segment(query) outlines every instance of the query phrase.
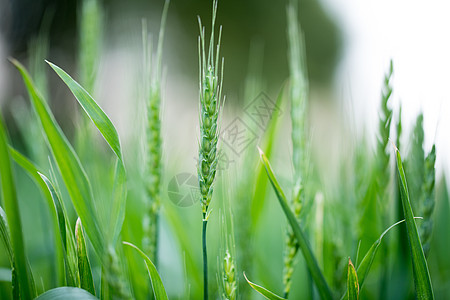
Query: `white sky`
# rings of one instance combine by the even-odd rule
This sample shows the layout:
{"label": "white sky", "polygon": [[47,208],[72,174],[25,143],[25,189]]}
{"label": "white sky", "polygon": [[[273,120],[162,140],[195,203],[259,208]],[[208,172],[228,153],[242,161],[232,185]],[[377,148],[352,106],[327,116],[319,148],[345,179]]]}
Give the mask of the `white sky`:
{"label": "white sky", "polygon": [[[375,130],[377,114],[379,108],[382,80],[392,57],[394,64],[394,76],[393,80],[395,119],[399,99],[402,103],[403,123],[404,132],[408,133],[419,111],[424,111],[425,143],[425,151],[429,151],[436,135],[436,141],[438,165],[443,166],[449,172],[450,160],[446,157],[450,147],[450,89],[450,1],[446,0],[409,1],[403,0],[322,0],[325,6],[337,19],[343,31],[345,44],[344,55],[339,71],[339,81],[344,80],[349,86],[358,120],[367,124],[370,130]],[[439,119],[438,134],[434,133]]]}

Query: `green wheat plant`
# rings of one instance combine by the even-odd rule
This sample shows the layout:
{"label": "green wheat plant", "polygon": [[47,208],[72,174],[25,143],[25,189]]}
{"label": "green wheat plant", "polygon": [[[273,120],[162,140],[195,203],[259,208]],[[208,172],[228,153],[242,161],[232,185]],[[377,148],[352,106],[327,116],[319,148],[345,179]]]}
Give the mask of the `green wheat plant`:
{"label": "green wheat plant", "polygon": [[[306,137],[307,133],[306,118],[307,114],[308,84],[306,67],[305,48],[303,34],[299,25],[297,16],[298,12],[298,5],[297,1],[290,1],[287,6],[286,11],[288,24],[287,28],[289,45],[289,49],[288,53],[289,61],[290,80],[291,120],[292,130],[291,134],[292,146],[292,160],[294,172],[294,183],[291,202],[291,206],[296,217],[299,218],[305,199],[304,185],[307,177]],[[293,232],[288,228],[284,261],[283,277],[284,291],[284,298],[288,298],[292,282],[292,277],[294,270],[294,264],[299,245]]]}
{"label": "green wheat plant", "polygon": [[208,299],[208,272],[207,255],[206,234],[207,224],[210,214],[209,206],[213,195],[213,184],[215,179],[218,159],[217,155],[217,151],[219,135],[219,126],[218,121],[222,103],[223,59],[221,64],[219,64],[221,29],[220,27],[217,46],[215,44],[214,37],[215,23],[217,11],[217,1],[213,1],[213,6],[211,34],[207,51],[205,44],[205,29],[202,25],[200,17],[199,20],[200,35],[198,40],[199,52],[199,88],[200,98],[199,111],[200,133],[199,150],[198,173],[199,185],[201,197],[202,219],[203,226],[202,233],[203,255],[204,289],[204,300]]}
{"label": "green wheat plant", "polygon": [[[150,76],[151,72],[152,58],[147,56],[152,53],[152,49],[147,50],[147,24],[143,22],[144,73],[146,104],[146,162],[145,173],[146,183],[147,207],[143,222],[144,229],[143,247],[145,251],[156,265],[158,266],[157,252],[158,248],[159,213],[161,204],[161,156],[162,151],[161,128],[161,113],[160,109],[161,105],[161,73],[164,33],[169,4],[168,0],[165,3],[162,15],[156,55],[156,71]],[[150,84],[145,83],[150,79]]]}
{"label": "green wheat plant", "polygon": [[[176,123],[170,121],[179,104],[169,100],[174,90],[179,89],[177,60],[167,62],[167,95],[163,83],[163,56],[169,58],[181,51],[169,43],[164,44],[169,0],[161,1],[162,12],[156,50],[152,49],[149,33],[154,29],[142,21],[143,58],[138,66],[129,63],[139,77],[131,80],[138,102],[125,102],[133,113],[144,112],[143,130],[131,128],[132,139],[123,139],[109,114],[113,108],[96,101],[96,82],[100,82],[100,59],[108,47],[102,47],[106,10],[99,0],[83,0],[80,7],[77,64],[74,78],[60,67],[44,59],[53,55],[49,23],[44,24],[37,38],[29,45],[28,71],[18,60],[10,59],[24,85],[26,103],[18,96],[12,99],[14,104],[0,108],[0,298],[25,300],[128,299],[280,299],[444,299],[450,291],[450,262],[448,258],[450,215],[448,184],[440,173],[440,147],[436,141],[428,148],[423,114],[419,113],[410,133],[401,107],[395,107],[394,70],[392,61],[383,79],[377,127],[372,134],[366,129],[360,137],[347,121],[345,112],[342,124],[332,124],[345,145],[328,147],[311,134],[316,123],[314,100],[316,86],[306,67],[309,26],[300,26],[304,2],[289,0],[285,8],[287,53],[287,75],[271,90],[265,80],[264,41],[252,40],[243,101],[224,106],[223,86],[224,62],[221,54],[230,50],[221,46],[222,28],[216,28],[218,1],[212,0],[211,26],[208,33],[199,16],[198,59],[198,116],[186,109]],[[165,126],[183,125],[184,117],[198,119],[197,163],[195,175],[185,172],[169,177],[179,166],[190,162],[188,142],[166,133]],[[57,87],[62,87],[79,109],[74,117],[75,126],[67,125],[58,113],[60,94]],[[247,147],[239,155],[234,148],[228,150],[227,129],[239,130],[235,121],[249,130],[235,139]],[[267,121],[264,125],[257,123],[249,108],[256,108]],[[169,122],[162,117],[162,107],[167,103]],[[182,39],[172,38],[176,45],[183,46]],[[228,155],[228,167],[223,167],[224,156]],[[312,73],[315,67],[308,59],[308,67]],[[335,157],[324,159],[320,151]],[[177,14],[181,6],[178,2],[173,8]],[[170,148],[177,146],[180,154]]]}

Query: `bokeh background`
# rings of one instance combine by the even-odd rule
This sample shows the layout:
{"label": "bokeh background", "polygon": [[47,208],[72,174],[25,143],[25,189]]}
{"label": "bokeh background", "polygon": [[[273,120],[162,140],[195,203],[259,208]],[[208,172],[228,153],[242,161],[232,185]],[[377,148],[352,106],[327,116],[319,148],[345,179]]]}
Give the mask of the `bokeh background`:
{"label": "bokeh background", "polygon": [[[314,145],[325,180],[332,189],[341,176],[339,162],[360,138],[366,139],[371,150],[375,142],[383,79],[392,58],[394,66],[392,109],[396,123],[400,103],[402,104],[403,140],[404,154],[411,145],[411,132],[418,113],[424,112],[425,152],[436,142],[438,179],[449,171],[450,131],[450,39],[450,3],[438,0],[418,1],[299,0],[299,18],[305,38],[310,96],[310,117]],[[0,0],[0,101],[14,145],[18,148],[26,148],[26,139],[21,133],[14,110],[29,103],[19,74],[6,58],[14,57],[28,65],[38,53],[46,53],[37,69],[41,68],[47,73],[49,102],[66,134],[73,139],[78,125],[77,106],[67,89],[49,69],[43,59],[54,62],[76,78],[80,76],[79,57],[81,1],[35,0]],[[198,55],[197,44],[198,30],[197,15],[201,16],[204,24],[209,24],[211,17],[211,1],[199,0],[186,1],[172,0],[168,15],[163,58],[163,126],[165,178],[163,184],[166,206],[185,216],[177,223],[193,230],[188,238],[199,239],[198,203],[183,208],[170,206],[169,183],[180,174],[195,174],[198,130]],[[225,0],[220,2],[217,23],[223,25],[222,54],[225,59],[224,92],[226,99],[222,127],[232,123],[241,113],[242,107],[262,92],[274,101],[288,77],[286,26],[286,1],[252,0]],[[139,150],[142,146],[142,115],[138,113],[142,107],[142,62],[141,19],[146,18],[155,41],[158,33],[163,1],[100,0],[102,11],[101,41],[98,57],[92,63],[98,72],[92,93],[117,126],[126,152],[131,161],[139,159]],[[275,289],[281,287],[282,249],[285,220],[275,201],[264,211],[264,219],[270,220],[257,231],[255,240],[270,240],[270,246],[255,254],[257,264],[255,277]],[[173,295],[181,297],[184,290],[184,254],[176,240],[174,213],[167,212],[162,228],[162,275]],[[286,186],[292,175],[290,142],[289,105],[285,103],[281,108],[282,123],[272,164],[277,167]],[[216,192],[226,198],[228,192],[220,186],[231,183],[243,157],[230,152]],[[46,247],[38,235],[27,244],[35,253],[36,267],[45,271]],[[46,220],[37,220],[39,226],[29,221],[24,229],[29,233],[37,227],[46,232]],[[247,90],[250,71],[257,75],[258,81],[253,90]],[[444,280],[450,276],[449,269],[442,268],[438,270]],[[257,140],[245,150],[256,155]],[[219,239],[211,238],[212,249],[220,248]],[[34,220],[33,211],[25,210],[25,219]],[[441,282],[439,286],[442,296],[450,288]],[[201,254],[198,243],[193,243],[193,253]],[[33,195],[34,190],[22,190],[23,195]],[[209,231],[221,231],[212,225]],[[197,287],[191,282],[194,296]]]}

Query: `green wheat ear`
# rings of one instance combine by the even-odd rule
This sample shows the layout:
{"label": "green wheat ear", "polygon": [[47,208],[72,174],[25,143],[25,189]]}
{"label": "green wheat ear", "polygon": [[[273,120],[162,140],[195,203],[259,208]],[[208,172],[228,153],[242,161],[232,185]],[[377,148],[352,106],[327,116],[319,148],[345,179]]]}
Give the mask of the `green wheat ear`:
{"label": "green wheat ear", "polygon": [[200,72],[199,76],[200,110],[199,120],[200,124],[200,133],[199,152],[198,175],[201,197],[201,201],[203,217],[206,218],[213,191],[213,183],[216,175],[217,159],[217,148],[219,133],[218,119],[222,100],[223,58],[219,75],[219,60],[220,44],[222,28],[220,26],[218,41],[216,49],[214,49],[214,31],[217,8],[217,1],[213,1],[213,7],[212,28],[209,46],[207,55],[205,47],[205,29],[202,25],[200,18],[198,19],[200,31],[200,35],[198,40],[199,48],[199,68]]}
{"label": "green wheat ear", "polygon": [[170,1],[166,0],[163,10],[160,27],[156,57],[156,71],[150,75],[150,65],[152,65],[151,53],[152,49],[147,50],[147,24],[143,20],[144,71],[146,83],[150,78],[150,85],[144,83],[146,96],[146,157],[145,176],[146,180],[145,187],[146,195],[148,200],[147,209],[143,223],[143,228],[144,232],[143,243],[144,252],[148,254],[149,258],[154,261],[156,268],[158,264],[157,250],[158,246],[158,222],[161,203],[161,185],[162,169],[161,164],[162,154],[161,121],[161,77],[162,53],[166,20]]}
{"label": "green wheat ear", "polygon": [[425,175],[423,181],[422,187],[422,191],[420,205],[421,216],[423,216],[423,221],[419,227],[419,232],[420,238],[422,243],[425,256],[427,256],[429,252],[430,248],[430,239],[432,231],[433,225],[432,214],[434,209],[435,203],[435,170],[436,154],[435,145],[433,145],[429,153],[425,159]]}
{"label": "green wheat ear", "polygon": [[[304,37],[298,21],[298,3],[295,1],[289,1],[286,9],[287,21],[287,35],[289,47],[288,52],[290,76],[290,93],[292,134],[291,132],[294,176],[294,183],[292,197],[290,205],[296,217],[300,218],[300,213],[304,204],[304,182],[302,182],[307,176],[306,138],[307,132],[306,120],[308,93],[308,85]],[[295,264],[295,258],[299,248],[298,242],[289,226],[287,231],[283,273],[284,297],[287,298],[291,288],[291,282]]]}
{"label": "green wheat ear", "polygon": [[[220,43],[222,30],[220,26],[217,46],[214,45],[214,32],[217,9],[217,0],[213,0],[212,27],[208,50],[206,54],[205,41],[205,29],[202,25],[200,17],[198,19],[200,34],[198,41],[199,51],[199,116],[200,130],[198,170],[198,177],[200,192],[203,222],[202,233],[203,264],[204,294],[204,300],[208,299],[208,288],[206,236],[206,231],[207,223],[210,212],[208,209],[212,198],[213,190],[213,184],[215,179],[218,159],[217,150],[219,131],[218,122],[222,99],[223,59],[221,64],[219,64]],[[220,67],[220,76],[219,73],[219,65]]]}

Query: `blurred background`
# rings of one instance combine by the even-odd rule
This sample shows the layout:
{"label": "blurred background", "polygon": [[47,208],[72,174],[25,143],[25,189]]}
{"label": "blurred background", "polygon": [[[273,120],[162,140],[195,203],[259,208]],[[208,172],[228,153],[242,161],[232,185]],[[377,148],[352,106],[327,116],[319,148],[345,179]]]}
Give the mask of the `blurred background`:
{"label": "blurred background", "polygon": [[[339,162],[343,156],[355,154],[351,150],[360,139],[368,142],[368,149],[374,149],[384,74],[388,71],[390,59],[394,65],[392,109],[394,123],[398,122],[398,108],[402,104],[402,152],[407,154],[412,142],[412,131],[417,115],[422,111],[425,136],[424,150],[427,154],[436,143],[438,179],[449,172],[450,130],[450,39],[450,2],[442,0],[417,1],[299,0],[299,20],[305,37],[307,70],[310,87],[310,123],[318,164],[322,167],[325,184],[332,191],[342,176]],[[38,74],[40,69],[48,80],[47,93],[52,108],[65,133],[73,140],[78,124],[77,105],[67,89],[44,63],[46,59],[60,66],[76,79],[82,77],[79,58],[81,1],[63,0],[0,0],[0,102],[13,142],[17,148],[26,148],[26,139],[21,132],[14,110],[29,104],[20,75],[6,58],[14,57]],[[252,121],[241,112],[248,104],[262,95],[274,103],[289,75],[287,55],[286,20],[286,1],[252,0],[224,0],[219,2],[217,23],[223,26],[221,54],[225,59],[224,90],[226,97],[222,127],[231,126],[238,116],[245,125]],[[177,176],[185,179],[196,172],[198,125],[198,15],[208,27],[211,19],[211,1],[199,0],[186,1],[172,0],[169,9],[163,55],[163,102],[162,123],[164,174],[163,191],[168,207],[186,216],[181,222],[193,227],[200,234],[199,205],[170,207],[170,185]],[[100,37],[96,59],[89,62],[97,72],[90,91],[115,123],[130,161],[138,160],[143,141],[139,137],[142,132],[142,33],[141,20],[146,17],[155,46],[164,1],[148,0],[100,0],[101,21],[96,29]],[[270,286],[281,287],[283,233],[285,229],[284,217],[274,201],[270,201],[262,216],[272,220],[258,229],[255,240],[271,240],[269,247],[255,256],[258,265],[264,265],[268,256],[276,258],[266,266],[257,267],[255,277]],[[168,212],[162,222],[171,223],[174,227],[162,226],[162,274],[174,296],[182,294],[185,257],[176,242],[173,213]],[[275,155],[271,160],[286,187],[292,178],[291,156],[289,104],[285,102],[279,108],[282,121],[277,138]],[[239,153],[231,149],[225,150],[224,164],[216,193],[226,198],[228,192],[221,187],[231,182],[241,163],[243,153],[257,154],[256,147],[264,134],[263,130],[255,133],[255,140]],[[449,269],[435,267],[443,281],[450,276]],[[442,295],[449,290],[448,284],[441,284]],[[193,253],[200,254],[200,246],[194,243]],[[32,231],[33,224],[28,224],[28,231]],[[43,258],[48,249],[41,252]],[[197,289],[193,283],[193,295]],[[45,232],[44,220],[41,229]]]}

